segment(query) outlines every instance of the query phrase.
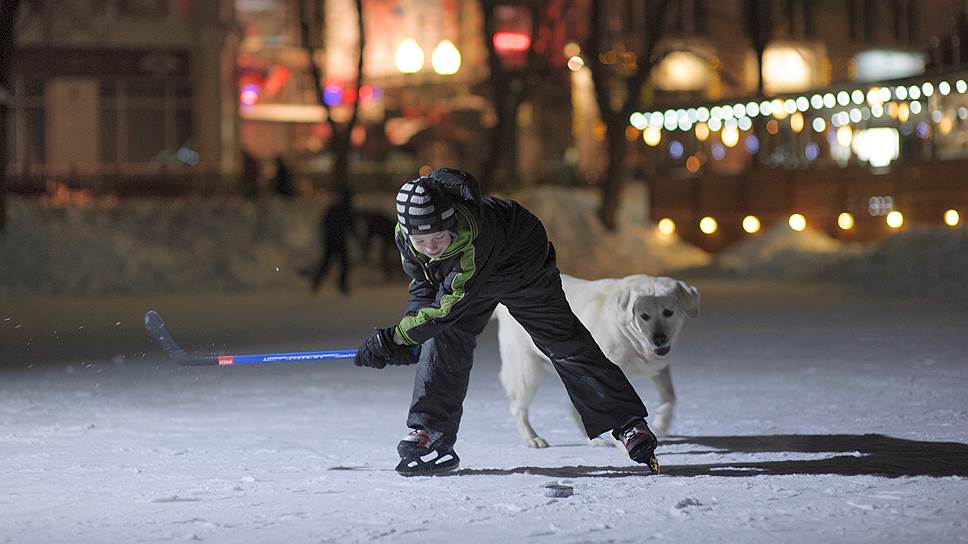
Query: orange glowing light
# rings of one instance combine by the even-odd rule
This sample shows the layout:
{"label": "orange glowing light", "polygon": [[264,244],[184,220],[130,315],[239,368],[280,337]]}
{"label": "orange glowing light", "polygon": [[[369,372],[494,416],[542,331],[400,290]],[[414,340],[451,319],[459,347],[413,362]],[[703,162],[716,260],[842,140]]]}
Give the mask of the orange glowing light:
{"label": "orange glowing light", "polygon": [[699,159],[695,156],[690,156],[686,161],[685,165],[687,170],[692,173],[697,172],[700,168],[701,164]]}

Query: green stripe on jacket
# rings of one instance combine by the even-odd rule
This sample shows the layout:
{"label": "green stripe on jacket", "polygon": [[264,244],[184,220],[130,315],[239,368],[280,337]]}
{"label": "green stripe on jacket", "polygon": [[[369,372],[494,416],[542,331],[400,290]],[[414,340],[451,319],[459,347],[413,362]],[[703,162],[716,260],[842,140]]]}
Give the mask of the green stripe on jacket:
{"label": "green stripe on jacket", "polygon": [[455,304],[464,298],[466,294],[465,286],[476,271],[475,251],[473,243],[478,233],[478,227],[472,215],[462,206],[456,205],[458,212],[458,236],[447,251],[438,258],[430,259],[433,261],[445,259],[454,255],[459,251],[463,251],[459,261],[461,271],[454,275],[450,288],[451,292],[441,297],[439,308],[433,307],[427,307],[420,309],[416,315],[404,317],[398,325],[397,331],[402,340],[410,346],[418,343],[409,336],[408,331],[429,321],[447,316]]}

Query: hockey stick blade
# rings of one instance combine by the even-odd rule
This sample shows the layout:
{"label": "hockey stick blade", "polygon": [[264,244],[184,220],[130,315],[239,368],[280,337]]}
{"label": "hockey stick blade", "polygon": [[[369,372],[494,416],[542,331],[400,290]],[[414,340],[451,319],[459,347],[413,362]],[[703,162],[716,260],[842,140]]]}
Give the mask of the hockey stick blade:
{"label": "hockey stick blade", "polygon": [[182,349],[174,339],[158,312],[150,310],[145,313],[144,320],[145,328],[152,336],[173,361],[180,365],[189,366],[210,366],[219,364],[217,357],[208,355],[197,355],[189,354]]}

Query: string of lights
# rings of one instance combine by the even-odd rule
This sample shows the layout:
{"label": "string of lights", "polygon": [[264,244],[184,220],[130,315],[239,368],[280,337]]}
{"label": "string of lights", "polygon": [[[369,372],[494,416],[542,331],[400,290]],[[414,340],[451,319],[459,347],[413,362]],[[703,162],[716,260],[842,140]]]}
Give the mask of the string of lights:
{"label": "string of lights", "polygon": [[[755,156],[765,145],[761,138],[787,134],[805,137],[792,139],[801,147],[802,156],[807,162],[817,160],[825,152],[837,165],[846,166],[850,160],[874,168],[885,168],[901,157],[901,136],[929,140],[964,132],[968,126],[968,72],[952,73],[817,90],[805,93],[744,100],[734,100],[631,113],[627,130],[630,141],[640,138],[647,148],[654,148],[691,173],[696,173],[710,160],[722,160],[734,148]],[[882,216],[888,227],[894,231],[905,226],[904,211],[890,204],[871,200],[871,216]],[[719,221],[710,215],[703,215],[696,225],[704,235],[715,235],[720,229]],[[961,213],[952,207],[938,217],[938,221],[953,228],[961,224]],[[741,219],[742,231],[755,235],[762,227],[760,217],[747,215]],[[836,218],[836,229],[849,232],[856,224],[852,213],[843,211]],[[808,226],[807,218],[801,213],[790,213],[788,221],[789,227],[800,232]],[[662,234],[674,233],[677,225],[671,217],[663,217],[656,225]]]}

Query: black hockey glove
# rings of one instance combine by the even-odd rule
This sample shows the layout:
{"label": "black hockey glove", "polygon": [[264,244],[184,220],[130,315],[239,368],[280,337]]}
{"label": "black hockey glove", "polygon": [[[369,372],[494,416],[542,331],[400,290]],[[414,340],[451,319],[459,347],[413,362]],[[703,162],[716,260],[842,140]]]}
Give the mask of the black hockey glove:
{"label": "black hockey glove", "polygon": [[387,364],[394,365],[409,365],[418,363],[420,350],[419,346],[406,346],[398,345],[393,342],[394,328],[376,328],[374,333],[365,340],[358,350],[354,360],[354,365],[376,368],[384,368]]}

